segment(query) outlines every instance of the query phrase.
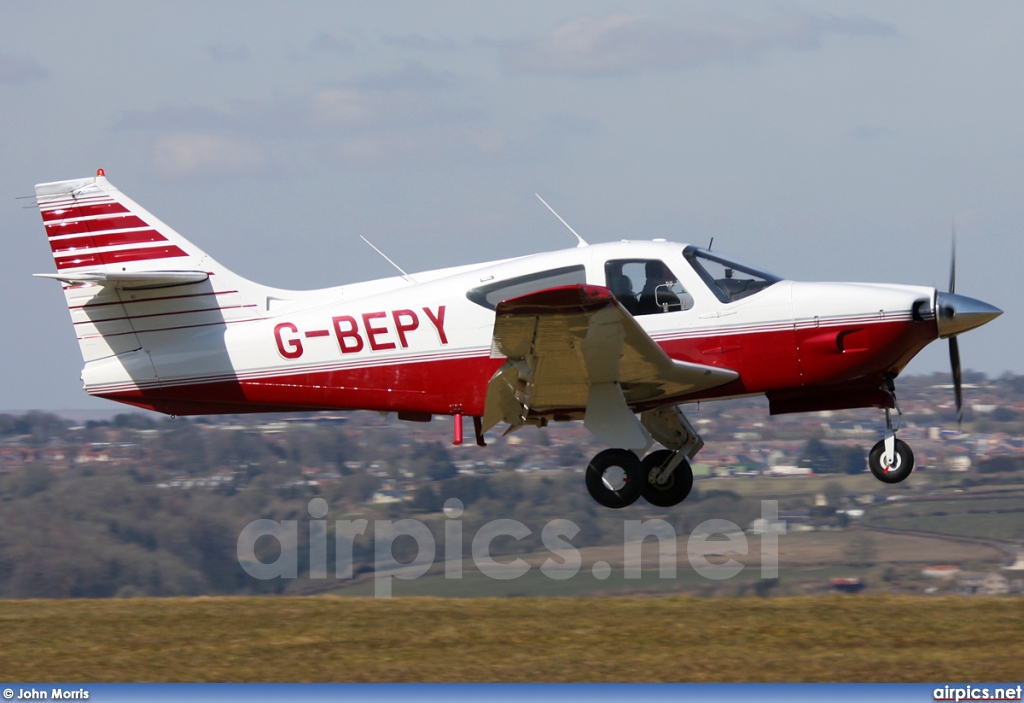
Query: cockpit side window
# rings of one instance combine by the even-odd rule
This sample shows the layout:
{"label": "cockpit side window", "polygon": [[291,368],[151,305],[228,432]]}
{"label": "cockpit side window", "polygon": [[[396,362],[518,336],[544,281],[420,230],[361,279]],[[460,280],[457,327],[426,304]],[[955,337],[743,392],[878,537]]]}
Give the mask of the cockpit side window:
{"label": "cockpit side window", "polygon": [[633,315],[643,315],[692,309],[693,299],[679,282],[677,277],[663,261],[655,259],[621,259],[607,261],[605,265],[606,283],[612,293],[625,309]]}
{"label": "cockpit side window", "polygon": [[782,280],[780,277],[774,275],[693,246],[689,246],[683,252],[684,256],[719,300],[724,303],[735,302],[759,292]]}
{"label": "cockpit side window", "polygon": [[479,305],[494,310],[499,302],[550,288],[587,283],[585,266],[577,265],[544,271],[485,284],[467,292],[467,299]]}

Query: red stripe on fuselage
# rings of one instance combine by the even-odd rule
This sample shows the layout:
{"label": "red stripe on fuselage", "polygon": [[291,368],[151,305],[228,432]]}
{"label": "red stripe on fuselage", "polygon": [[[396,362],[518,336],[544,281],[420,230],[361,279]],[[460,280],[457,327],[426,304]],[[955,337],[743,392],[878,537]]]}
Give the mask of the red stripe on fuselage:
{"label": "red stripe on fuselage", "polygon": [[89,303],[82,305],[69,306],[70,310],[81,309],[90,309],[114,305],[123,305],[143,303],[162,302],[161,301],[200,297],[224,295],[238,293],[237,289],[236,290],[220,291],[168,296],[158,296],[120,301],[112,301],[100,303]]}
{"label": "red stripe on fuselage", "polygon": [[[199,382],[186,385],[109,392],[95,391],[95,395],[171,414],[204,414],[314,409],[398,411],[446,414],[458,411],[470,415],[483,415],[488,381],[504,360],[478,356],[472,357],[273,375],[243,380]],[[820,386],[823,394],[838,384],[873,381],[888,373],[898,373],[914,354],[937,336],[934,323],[894,321],[848,327],[845,332],[865,333],[866,349],[853,352],[807,344],[808,338],[821,330],[767,332],[684,339],[661,344],[672,358],[732,369],[741,373],[739,379],[721,387],[676,399],[681,402],[799,389],[811,393]]]}
{"label": "red stripe on fuselage", "polygon": [[[165,312],[118,316],[109,318],[95,319],[74,322],[73,325],[98,324],[111,322],[159,317],[191,314],[249,308],[253,308],[258,307],[254,304],[243,304],[237,305],[165,311]],[[141,330],[133,330],[134,333],[144,333],[151,330],[139,329]],[[161,330],[152,330],[153,331],[163,331]]]}
{"label": "red stripe on fuselage", "polygon": [[[137,335],[181,330],[215,326],[225,326],[229,324],[235,324],[258,321],[262,318],[247,318],[245,319],[231,319],[219,320],[214,322],[174,326],[161,328],[133,330],[122,332],[102,334],[84,335],[77,338],[80,340],[87,339],[116,337],[130,334]],[[244,307],[253,307],[251,306],[241,306]]]}
{"label": "red stripe on fuselage", "polygon": [[402,411],[448,414],[458,410],[471,415],[482,415],[487,383],[503,360],[483,356],[468,359],[446,360],[277,376],[252,380],[199,383],[192,385],[95,394],[109,399],[172,414],[206,414],[314,409]]}

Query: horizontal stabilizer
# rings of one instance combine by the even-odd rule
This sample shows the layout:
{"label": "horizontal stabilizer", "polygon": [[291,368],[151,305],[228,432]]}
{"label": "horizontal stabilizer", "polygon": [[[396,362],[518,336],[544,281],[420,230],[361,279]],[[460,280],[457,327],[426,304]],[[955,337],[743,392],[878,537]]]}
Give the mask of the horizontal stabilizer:
{"label": "horizontal stabilizer", "polygon": [[78,284],[87,283],[127,290],[135,290],[176,286],[203,282],[209,278],[209,274],[204,271],[142,271],[138,272],[90,272],[46,274],[33,274],[37,277],[54,279],[68,284]]}

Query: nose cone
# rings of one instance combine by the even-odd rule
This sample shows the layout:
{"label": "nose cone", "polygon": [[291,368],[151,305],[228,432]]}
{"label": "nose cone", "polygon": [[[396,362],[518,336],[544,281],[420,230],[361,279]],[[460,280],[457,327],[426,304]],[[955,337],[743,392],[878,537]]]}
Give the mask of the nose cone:
{"label": "nose cone", "polygon": [[951,293],[938,292],[936,296],[937,323],[939,338],[948,338],[980,326],[1001,315],[1003,311],[984,302],[962,295]]}

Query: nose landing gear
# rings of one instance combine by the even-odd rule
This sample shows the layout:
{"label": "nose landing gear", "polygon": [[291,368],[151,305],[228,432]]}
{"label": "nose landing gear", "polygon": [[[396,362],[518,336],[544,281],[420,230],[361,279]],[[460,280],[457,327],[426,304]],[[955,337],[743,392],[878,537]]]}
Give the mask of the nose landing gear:
{"label": "nose landing gear", "polygon": [[894,447],[892,453],[886,452],[886,440],[879,441],[871,450],[868,460],[870,470],[878,480],[891,484],[899,483],[907,478],[914,468],[914,455],[909,446],[902,440],[894,439]]}
{"label": "nose landing gear", "polygon": [[[901,482],[907,478],[913,470],[915,461],[913,453],[907,443],[894,437],[898,427],[894,427],[890,410],[886,407],[886,431],[885,438],[874,445],[869,454],[868,461],[869,468],[874,476],[884,483],[893,484]],[[895,393],[890,379],[890,391],[895,402]],[[901,414],[898,404],[896,404],[897,413]]]}

